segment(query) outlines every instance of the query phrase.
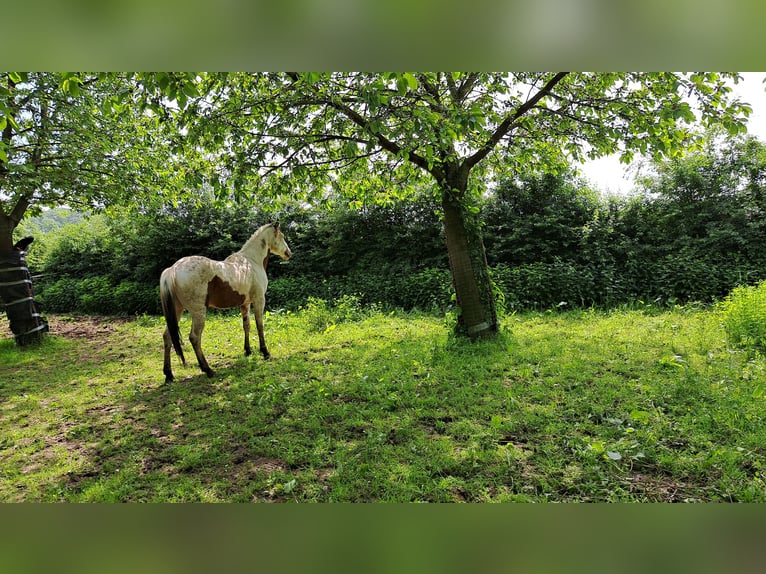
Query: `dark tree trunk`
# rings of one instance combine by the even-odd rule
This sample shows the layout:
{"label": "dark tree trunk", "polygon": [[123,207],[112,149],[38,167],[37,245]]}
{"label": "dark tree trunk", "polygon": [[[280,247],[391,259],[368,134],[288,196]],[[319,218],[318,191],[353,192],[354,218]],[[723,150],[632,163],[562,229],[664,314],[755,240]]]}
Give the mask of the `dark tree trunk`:
{"label": "dark tree trunk", "polygon": [[47,322],[41,317],[38,306],[34,299],[31,280],[23,250],[0,251],[0,302],[4,305],[17,345],[23,346],[40,341],[48,330]]}
{"label": "dark tree trunk", "polygon": [[499,330],[495,304],[478,217],[467,210],[453,192],[443,190],[442,195],[445,234],[451,271],[459,308],[458,331],[463,333],[474,339],[495,336]]}

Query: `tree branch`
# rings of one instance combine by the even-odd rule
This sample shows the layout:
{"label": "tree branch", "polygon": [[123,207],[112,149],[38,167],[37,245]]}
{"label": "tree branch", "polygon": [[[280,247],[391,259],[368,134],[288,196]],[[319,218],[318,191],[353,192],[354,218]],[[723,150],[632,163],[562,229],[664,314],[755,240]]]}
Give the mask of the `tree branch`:
{"label": "tree branch", "polygon": [[480,76],[478,73],[473,73],[468,76],[464,81],[458,88],[455,97],[456,102],[462,102],[468,94],[473,88]]}
{"label": "tree branch", "polygon": [[[462,168],[468,170],[472,168],[488,155],[501,139],[510,132],[517,120],[524,115],[538,103],[541,99],[550,94],[553,88],[567,76],[569,72],[559,72],[552,77],[539,91],[510,114],[499,125],[483,146],[472,155],[466,158],[462,164]],[[468,79],[460,88],[462,89],[468,82]]]}
{"label": "tree branch", "polygon": [[18,199],[13,209],[8,217],[13,221],[16,227],[20,223],[26,211],[30,204],[30,200],[26,196],[22,195]]}
{"label": "tree branch", "polygon": [[[396,156],[400,156],[404,150],[400,145],[384,136],[383,134],[373,131],[370,126],[370,121],[355,110],[339,102],[326,99],[321,99],[320,103],[330,106],[340,112],[357,125],[368,131],[377,142],[380,147]],[[441,171],[435,166],[430,164],[426,158],[415,153],[407,151],[407,157],[410,162],[438,178],[441,176]]]}

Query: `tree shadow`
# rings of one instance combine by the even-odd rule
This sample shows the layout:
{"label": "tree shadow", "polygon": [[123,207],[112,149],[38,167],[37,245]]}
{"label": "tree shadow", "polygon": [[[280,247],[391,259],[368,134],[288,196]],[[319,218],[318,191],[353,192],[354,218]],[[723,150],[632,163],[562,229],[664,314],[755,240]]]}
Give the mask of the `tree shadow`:
{"label": "tree shadow", "polygon": [[[399,449],[408,439],[395,420],[415,411],[427,413],[415,422],[426,434],[437,419],[443,424],[462,417],[473,393],[453,392],[455,387],[477,378],[503,361],[509,338],[480,342],[417,334],[381,345],[379,341],[337,340],[318,347],[306,347],[265,362],[260,357],[216,358],[216,374],[212,379],[197,370],[196,364],[176,369],[176,382],[164,383],[160,370],[130,380],[136,391],[114,400],[102,401],[87,410],[66,429],[66,448],[82,460],[78,468],[61,477],[54,489],[62,499],[73,501],[196,501],[217,500],[240,501],[280,501],[290,498],[284,487],[297,476],[328,497],[338,460],[335,449],[364,447],[370,457],[377,447],[369,436],[371,427],[390,425],[384,433]],[[317,455],[323,441],[333,445]]]}

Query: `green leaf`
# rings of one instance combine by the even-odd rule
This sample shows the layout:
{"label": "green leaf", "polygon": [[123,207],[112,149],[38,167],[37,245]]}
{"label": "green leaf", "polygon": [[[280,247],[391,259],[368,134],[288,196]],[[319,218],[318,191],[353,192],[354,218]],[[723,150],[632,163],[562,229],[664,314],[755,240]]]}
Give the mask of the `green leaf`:
{"label": "green leaf", "polygon": [[633,410],[630,414],[630,418],[635,422],[643,424],[648,424],[651,418],[651,414],[647,411],[639,410]]}
{"label": "green leaf", "polygon": [[74,97],[78,97],[80,94],[81,88],[79,79],[74,77],[70,77],[65,79],[61,83],[61,88],[63,92],[68,94]]}
{"label": "green leaf", "polygon": [[402,96],[406,95],[408,84],[407,80],[402,76],[401,76],[397,78],[397,90],[399,95]]}
{"label": "green leaf", "polygon": [[350,140],[345,143],[344,150],[344,155],[349,159],[356,158],[358,149],[357,144],[354,140]]}
{"label": "green leaf", "polygon": [[413,90],[417,89],[419,85],[419,83],[417,79],[413,74],[409,73],[404,73],[403,77],[404,77],[406,81],[409,88]]}

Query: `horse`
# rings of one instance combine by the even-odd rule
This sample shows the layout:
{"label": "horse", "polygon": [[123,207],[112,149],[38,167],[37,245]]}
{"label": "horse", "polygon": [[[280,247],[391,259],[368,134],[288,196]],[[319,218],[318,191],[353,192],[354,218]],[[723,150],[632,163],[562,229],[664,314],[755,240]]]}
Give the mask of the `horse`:
{"label": "horse", "polygon": [[171,366],[171,345],[185,366],[186,363],[181,342],[178,320],[184,310],[188,310],[192,319],[192,325],[189,339],[195,352],[200,369],[210,377],[215,376],[202,351],[201,340],[205,322],[207,308],[240,308],[244,332],[244,349],[246,357],[252,354],[250,343],[250,306],[253,305],[261,353],[266,360],[270,358],[263,331],[263,317],[268,280],[265,269],[269,254],[274,253],[286,261],[292,254],[277,221],[261,226],[236,253],[231,254],[223,261],[217,261],[201,256],[184,257],[162,272],[160,279],[160,296],[166,328],[163,334],[165,383],[173,382],[174,378]]}

